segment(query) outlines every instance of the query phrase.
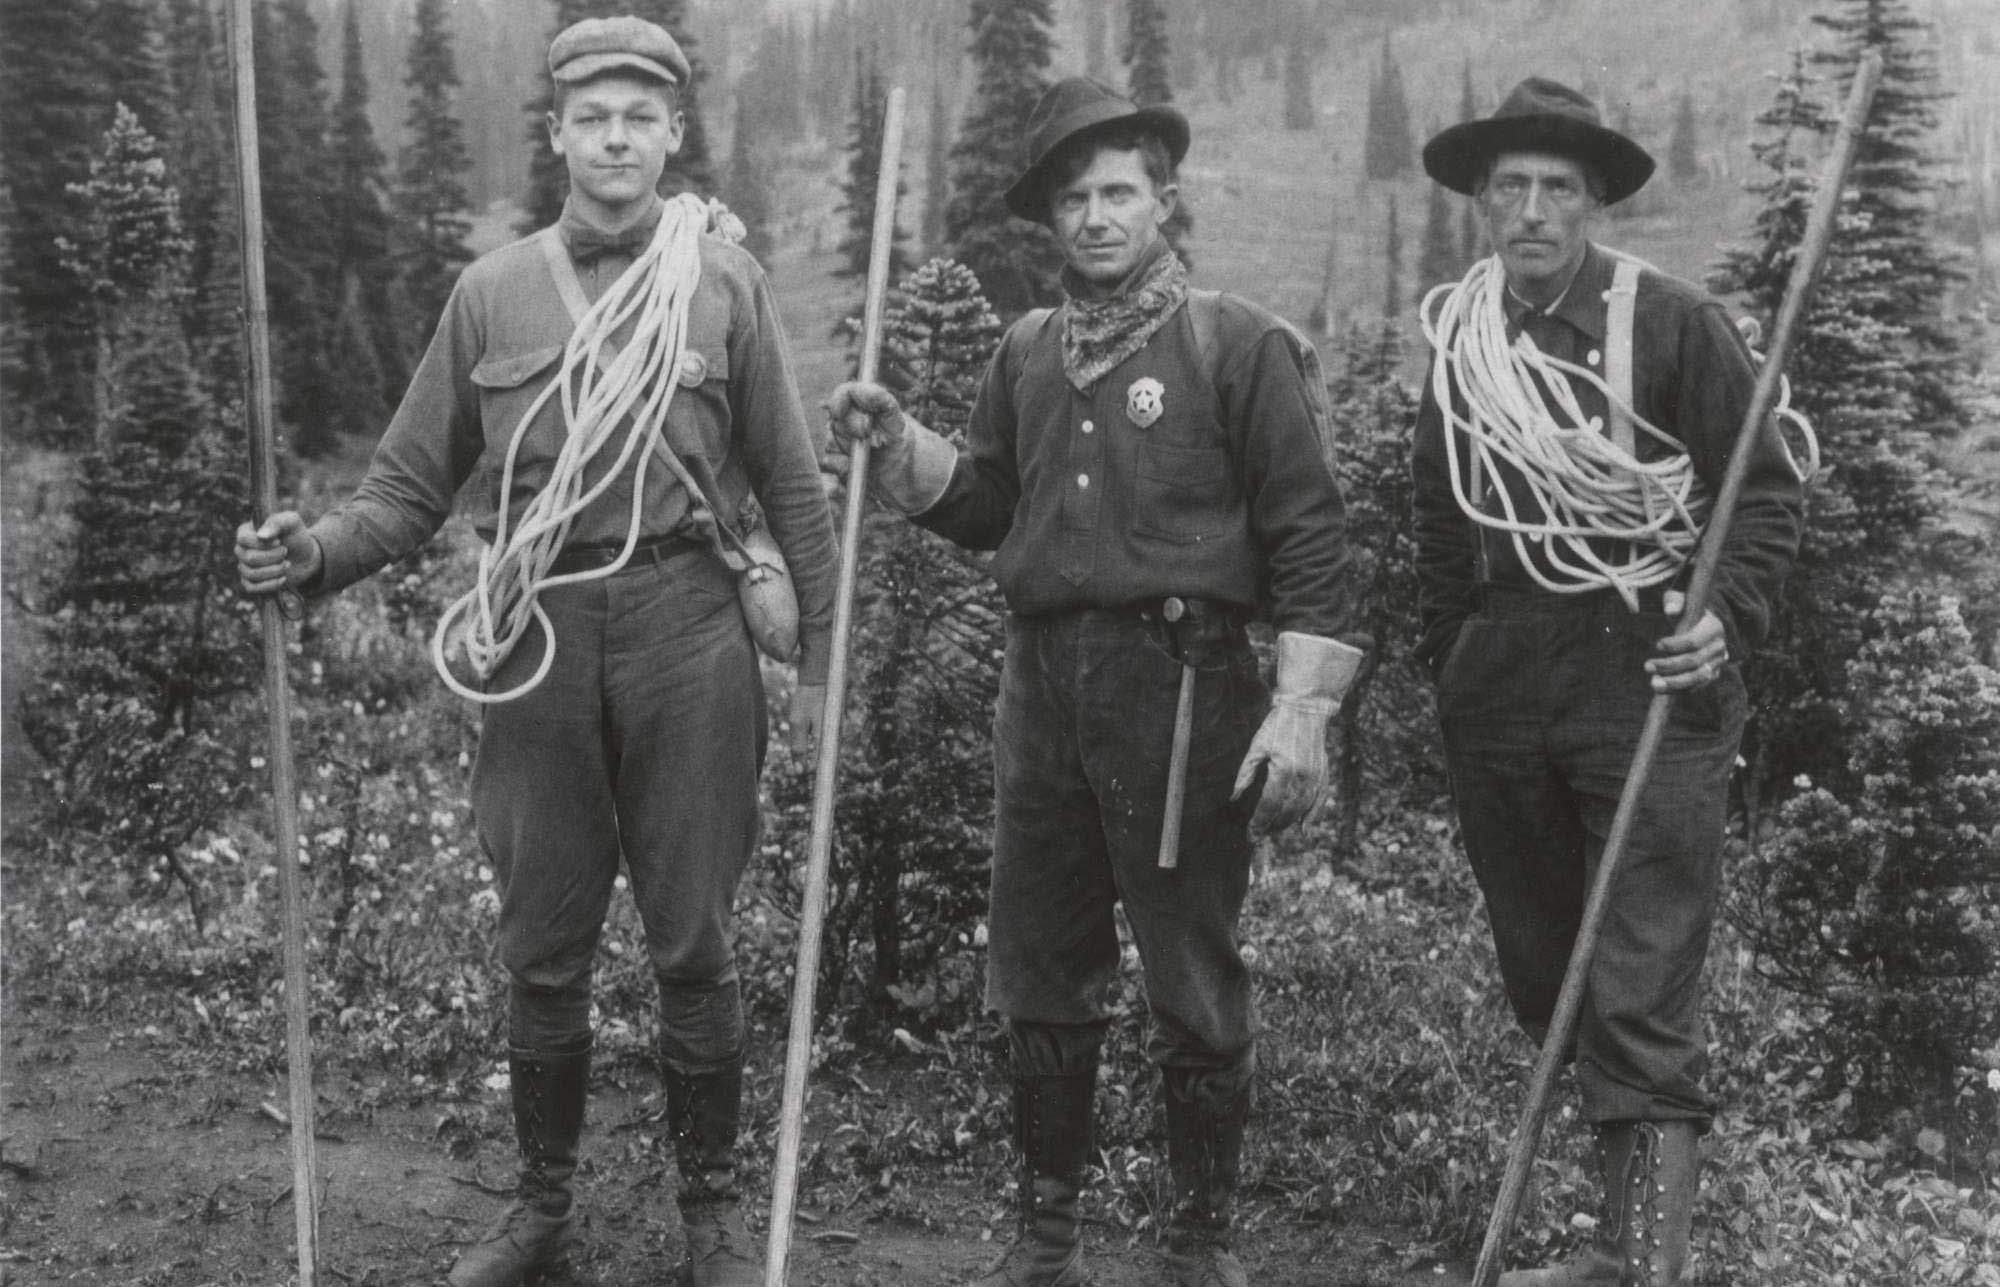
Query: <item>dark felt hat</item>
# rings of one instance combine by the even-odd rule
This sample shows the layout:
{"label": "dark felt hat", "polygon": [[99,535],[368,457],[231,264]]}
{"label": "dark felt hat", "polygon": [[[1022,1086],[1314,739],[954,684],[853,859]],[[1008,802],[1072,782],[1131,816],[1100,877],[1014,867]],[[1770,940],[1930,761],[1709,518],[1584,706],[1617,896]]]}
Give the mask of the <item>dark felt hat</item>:
{"label": "dark felt hat", "polygon": [[1428,140],[1421,154],[1425,170],[1438,184],[1470,195],[1493,157],[1504,151],[1536,151],[1570,157],[1588,164],[1603,178],[1607,205],[1634,194],[1648,181],[1656,166],[1653,158],[1633,140],[1603,124],[1597,107],[1581,93],[1548,79],[1532,77],[1519,83],[1490,117],[1453,125]]}
{"label": "dark felt hat", "polygon": [[1036,103],[1027,123],[1027,153],[1030,159],[1024,171],[1005,193],[1005,203],[1016,216],[1041,223],[1048,219],[1047,198],[1051,172],[1048,164],[1064,143],[1080,135],[1124,122],[1135,123],[1159,137],[1175,166],[1184,158],[1191,138],[1187,119],[1171,106],[1140,107],[1099,82],[1086,77],[1070,77],[1051,86]]}
{"label": "dark felt hat", "polygon": [[682,87],[690,80],[691,65],[675,39],[665,28],[634,16],[584,19],[567,27],[554,38],[548,52],[548,66],[555,81],[571,84],[614,71],[633,71]]}

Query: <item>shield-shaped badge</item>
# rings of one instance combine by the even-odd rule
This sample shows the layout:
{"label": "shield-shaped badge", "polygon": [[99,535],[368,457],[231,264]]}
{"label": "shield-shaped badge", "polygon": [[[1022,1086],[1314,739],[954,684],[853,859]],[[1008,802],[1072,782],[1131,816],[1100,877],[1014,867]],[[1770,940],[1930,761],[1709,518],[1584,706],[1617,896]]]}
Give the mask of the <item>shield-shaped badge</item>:
{"label": "shield-shaped badge", "polygon": [[1151,427],[1162,415],[1164,408],[1164,389],[1160,381],[1151,377],[1143,377],[1132,384],[1128,389],[1126,410],[1128,417],[1135,426],[1142,429]]}

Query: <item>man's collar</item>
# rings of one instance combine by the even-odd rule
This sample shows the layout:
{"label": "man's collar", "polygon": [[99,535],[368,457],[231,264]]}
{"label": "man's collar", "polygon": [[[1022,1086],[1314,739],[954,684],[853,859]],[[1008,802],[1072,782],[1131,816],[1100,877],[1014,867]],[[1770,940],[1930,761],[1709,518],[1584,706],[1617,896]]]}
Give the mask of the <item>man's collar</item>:
{"label": "man's collar", "polygon": [[649,242],[663,214],[665,202],[655,193],[638,219],[616,232],[607,231],[586,219],[578,209],[573,196],[566,198],[558,224],[559,233],[574,255],[581,256],[615,250],[635,257]]}
{"label": "man's collar", "polygon": [[1545,314],[1565,322],[1594,341],[1602,343],[1606,335],[1608,306],[1606,295],[1611,285],[1615,266],[1612,257],[1593,243],[1587,243],[1585,255],[1568,287],[1552,308],[1545,310],[1535,309],[1508,291],[1503,304],[1510,330],[1517,331],[1528,317]]}
{"label": "man's collar", "polygon": [[1161,256],[1172,252],[1164,236],[1158,236],[1128,274],[1111,291],[1102,294],[1096,293],[1086,280],[1066,263],[1060,274],[1060,282],[1067,298],[1083,302],[1112,299],[1125,295],[1139,282],[1146,278],[1149,271]]}

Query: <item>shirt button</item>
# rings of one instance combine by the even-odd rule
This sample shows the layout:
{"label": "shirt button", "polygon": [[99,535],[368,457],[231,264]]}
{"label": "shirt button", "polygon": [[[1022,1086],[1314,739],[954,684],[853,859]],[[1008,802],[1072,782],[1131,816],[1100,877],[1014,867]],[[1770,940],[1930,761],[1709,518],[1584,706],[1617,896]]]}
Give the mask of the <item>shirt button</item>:
{"label": "shirt button", "polygon": [[1077,477],[1077,484],[1080,489],[1087,489],[1090,484],[1090,480],[1087,473],[1080,473]]}
{"label": "shirt button", "polygon": [[1089,420],[1084,420],[1080,426],[1081,432],[1088,435],[1094,431],[1094,423]]}
{"label": "shirt button", "polygon": [[1593,349],[1588,352],[1586,359],[1588,365],[1598,365],[1601,359],[1600,351]]}

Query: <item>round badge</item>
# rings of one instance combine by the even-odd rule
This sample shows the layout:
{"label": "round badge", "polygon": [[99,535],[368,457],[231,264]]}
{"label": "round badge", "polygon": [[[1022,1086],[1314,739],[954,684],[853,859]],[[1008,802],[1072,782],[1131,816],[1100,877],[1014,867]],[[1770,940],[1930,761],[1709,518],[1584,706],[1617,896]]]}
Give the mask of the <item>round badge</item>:
{"label": "round badge", "polygon": [[693,388],[699,386],[707,377],[708,364],[701,353],[689,350],[684,352],[680,360],[677,376],[679,382],[683,387]]}
{"label": "round badge", "polygon": [[1164,389],[1160,381],[1151,377],[1144,377],[1134,382],[1128,389],[1126,412],[1133,424],[1141,429],[1148,428],[1160,418],[1164,409]]}

